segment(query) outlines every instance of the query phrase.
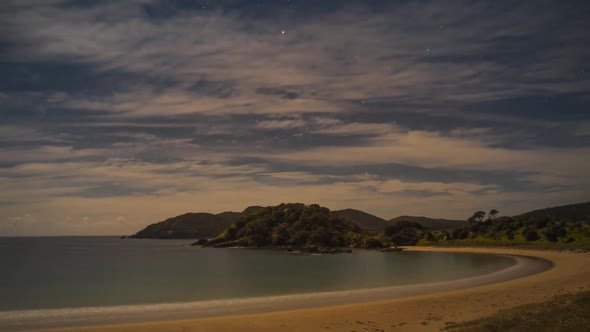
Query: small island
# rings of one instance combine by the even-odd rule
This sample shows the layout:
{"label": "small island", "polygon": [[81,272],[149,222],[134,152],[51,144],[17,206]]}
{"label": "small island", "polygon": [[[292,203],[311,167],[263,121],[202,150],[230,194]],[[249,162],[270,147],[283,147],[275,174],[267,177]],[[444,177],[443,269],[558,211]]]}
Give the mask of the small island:
{"label": "small island", "polygon": [[426,229],[416,223],[404,222],[393,225],[380,234],[372,235],[355,224],[349,222],[330,212],[328,208],[315,204],[307,205],[299,203],[289,203],[264,208],[244,216],[213,239],[208,240],[202,239],[193,244],[216,248],[225,247],[276,248],[282,248],[288,253],[300,253],[304,252],[319,253],[349,253],[353,248],[376,249],[387,249],[383,251],[400,251],[397,245],[412,245],[417,243]]}
{"label": "small island", "polygon": [[291,253],[306,252],[316,252],[335,253],[344,251],[327,249],[352,247],[365,248],[383,247],[383,244],[356,225],[348,222],[330,213],[329,209],[315,204],[307,205],[299,203],[291,203],[268,207],[242,217],[216,237],[203,244],[208,247],[227,247],[282,248]]}

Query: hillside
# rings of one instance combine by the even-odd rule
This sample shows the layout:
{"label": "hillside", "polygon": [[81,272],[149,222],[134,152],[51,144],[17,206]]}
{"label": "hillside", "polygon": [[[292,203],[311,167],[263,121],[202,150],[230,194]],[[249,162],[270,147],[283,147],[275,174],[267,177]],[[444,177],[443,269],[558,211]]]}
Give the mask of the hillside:
{"label": "hillside", "polygon": [[516,217],[546,217],[552,220],[558,220],[564,222],[576,222],[581,221],[586,222],[590,222],[590,201],[585,203],[573,204],[560,206],[541,209],[528,212],[522,214]]}
{"label": "hillside", "polygon": [[438,230],[453,229],[460,228],[464,227],[468,225],[467,221],[458,220],[438,219],[434,219],[425,217],[409,216],[400,216],[389,220],[389,223],[400,221],[406,221],[418,223],[422,226],[434,231]]}
{"label": "hillside", "polygon": [[128,238],[165,239],[184,239],[211,238],[216,236],[244,215],[255,212],[263,207],[249,207],[242,212],[225,212],[217,214],[205,213],[188,213],[164,220],[150,225],[133,235]]}
{"label": "hillside", "polygon": [[303,248],[312,246],[316,247],[381,247],[382,243],[365,234],[359,227],[340,218],[337,214],[331,213],[329,209],[316,204],[306,205],[299,203],[281,204],[277,206],[267,207],[255,213],[249,214],[242,217],[213,240],[207,242],[207,246],[221,247],[234,246],[257,247],[282,247],[291,246],[299,248]]}
{"label": "hillside", "polygon": [[557,248],[573,248],[586,250],[590,245],[590,220],[589,215],[590,203],[581,203],[536,210],[512,217],[495,217],[497,215],[478,211],[474,213],[466,227],[458,228],[448,232],[444,231],[437,232],[427,241],[445,244],[462,245],[533,245]]}
{"label": "hillside", "polygon": [[362,211],[353,209],[343,209],[345,210],[331,211],[331,214],[341,219],[357,225],[362,229],[374,234],[381,233],[389,224],[386,220]]}
{"label": "hillside", "polygon": [[225,220],[229,220],[234,221],[238,219],[238,218],[242,216],[243,212],[239,212],[227,211],[228,212],[224,212],[217,214],[216,215],[216,216]]}

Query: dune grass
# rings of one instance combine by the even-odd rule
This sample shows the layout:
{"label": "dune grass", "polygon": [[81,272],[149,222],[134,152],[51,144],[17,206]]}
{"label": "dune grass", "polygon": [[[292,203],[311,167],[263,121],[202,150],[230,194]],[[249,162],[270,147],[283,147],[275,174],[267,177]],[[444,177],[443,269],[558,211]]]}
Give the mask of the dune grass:
{"label": "dune grass", "polygon": [[539,304],[533,304],[525,305],[506,310],[503,310],[491,316],[476,320],[460,323],[449,324],[444,330],[455,332],[526,332],[533,331],[537,332],[560,331],[590,331],[590,291],[580,293],[556,296],[547,302]]}

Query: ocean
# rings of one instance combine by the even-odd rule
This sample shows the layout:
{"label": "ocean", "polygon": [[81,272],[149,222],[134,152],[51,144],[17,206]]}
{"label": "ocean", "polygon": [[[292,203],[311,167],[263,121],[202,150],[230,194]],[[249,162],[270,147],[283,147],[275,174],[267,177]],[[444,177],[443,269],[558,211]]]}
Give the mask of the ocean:
{"label": "ocean", "polygon": [[44,310],[75,308],[106,308],[114,306],[133,306],[250,298],[374,288],[436,282],[473,277],[508,268],[516,263],[514,259],[504,256],[458,253],[414,252],[386,252],[355,250],[350,254],[326,255],[288,255],[279,250],[202,248],[189,245],[193,240],[154,240],[120,239],[116,237],[17,237],[0,239],[0,261],[2,265],[0,276],[0,318],[18,316],[24,319],[34,313],[41,315]]}
{"label": "ocean", "polygon": [[177,302],[276,295],[367,288],[457,279],[487,273],[507,267],[514,263],[510,258],[492,255],[410,252],[381,253],[376,251],[356,250],[351,254],[325,255],[288,255],[279,251],[251,249],[219,249],[190,246],[191,240],[152,240],[120,239],[116,237],[31,237],[27,238],[0,238],[0,260],[2,267],[0,278],[0,311],[12,310]]}

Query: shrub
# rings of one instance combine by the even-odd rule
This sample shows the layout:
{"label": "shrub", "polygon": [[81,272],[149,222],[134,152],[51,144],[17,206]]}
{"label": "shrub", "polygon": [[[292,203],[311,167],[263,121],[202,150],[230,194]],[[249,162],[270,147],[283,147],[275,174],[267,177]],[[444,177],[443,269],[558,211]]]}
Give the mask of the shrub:
{"label": "shrub", "polygon": [[537,231],[533,230],[528,230],[524,235],[524,237],[526,241],[536,241],[539,239],[539,235],[538,235]]}
{"label": "shrub", "polygon": [[390,236],[390,237],[400,232],[405,229],[411,228],[420,230],[424,228],[423,226],[418,223],[410,221],[402,220],[398,221],[396,221],[393,225],[386,227],[384,231],[386,235]]}
{"label": "shrub", "polygon": [[469,231],[468,231],[465,229],[455,229],[454,231],[453,229],[452,235],[453,239],[457,239],[461,240],[466,239],[469,237]]}
{"label": "shrub", "polygon": [[507,231],[506,235],[508,240],[514,240],[514,231],[510,230],[508,231]]}
{"label": "shrub", "polygon": [[560,237],[564,237],[567,236],[567,231],[565,227],[563,225],[559,224],[554,224],[556,225],[552,225],[546,229],[545,228],[544,234],[545,238],[549,241],[552,242],[556,242],[558,241]]}
{"label": "shrub", "polygon": [[336,232],[332,232],[331,237],[330,244],[333,246],[341,247],[346,246],[348,245],[346,239],[343,234]]}
{"label": "shrub", "polygon": [[437,241],[436,240],[435,236],[430,232],[428,232],[425,237],[426,241],[433,242]]}
{"label": "shrub", "polygon": [[382,242],[375,238],[367,238],[364,243],[364,247],[368,249],[372,249],[383,248],[384,246]]}
{"label": "shrub", "polygon": [[417,244],[421,237],[417,230],[414,228],[406,228],[390,237],[395,245],[402,246],[413,246]]}
{"label": "shrub", "polygon": [[290,245],[300,246],[306,244],[309,236],[309,232],[305,231],[299,231],[292,235],[289,241]]}

